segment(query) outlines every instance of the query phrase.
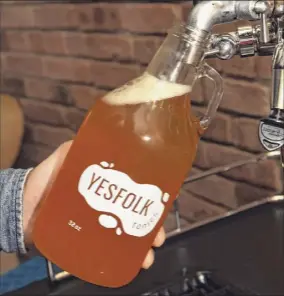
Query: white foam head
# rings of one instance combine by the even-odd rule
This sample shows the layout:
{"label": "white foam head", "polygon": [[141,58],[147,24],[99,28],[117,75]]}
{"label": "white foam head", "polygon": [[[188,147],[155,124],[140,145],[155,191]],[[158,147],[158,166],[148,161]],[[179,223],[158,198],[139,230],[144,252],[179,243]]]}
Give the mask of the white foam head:
{"label": "white foam head", "polygon": [[121,87],[114,90],[108,93],[103,99],[106,103],[114,105],[124,105],[131,104],[131,105],[150,102],[158,101],[183,95],[191,92],[192,87],[191,86],[174,83],[156,78],[156,77],[146,72],[144,74],[126,84]]}

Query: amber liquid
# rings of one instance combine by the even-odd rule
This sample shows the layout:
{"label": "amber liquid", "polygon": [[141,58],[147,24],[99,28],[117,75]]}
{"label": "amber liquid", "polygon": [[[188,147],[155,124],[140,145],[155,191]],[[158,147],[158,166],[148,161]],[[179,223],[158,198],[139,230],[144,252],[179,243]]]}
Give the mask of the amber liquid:
{"label": "amber liquid", "polygon": [[[139,272],[143,261],[178,194],[183,181],[190,169],[196,153],[198,141],[202,130],[198,121],[191,112],[189,93],[178,97],[147,103],[131,105],[111,105],[99,100],[88,114],[77,135],[58,175],[39,211],[36,221],[33,236],[36,246],[44,256],[64,270],[83,280],[102,286],[113,287],[120,287],[132,281]],[[102,227],[97,221],[101,213],[91,208],[78,191],[78,182],[83,171],[90,165],[97,164],[103,161],[115,163],[115,169],[125,173],[134,181],[141,184],[154,184],[171,195],[162,216],[152,232],[143,237],[136,237],[123,233],[118,236],[114,230]],[[133,209],[128,209],[133,211],[133,215],[138,215]]]}

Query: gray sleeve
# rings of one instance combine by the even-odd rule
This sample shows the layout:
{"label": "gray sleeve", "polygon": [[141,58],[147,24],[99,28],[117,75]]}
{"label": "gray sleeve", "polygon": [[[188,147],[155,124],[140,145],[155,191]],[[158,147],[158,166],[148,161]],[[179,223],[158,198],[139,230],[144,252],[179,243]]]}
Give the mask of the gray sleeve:
{"label": "gray sleeve", "polygon": [[23,191],[26,179],[31,169],[23,170],[25,169],[7,169],[0,171],[0,250],[9,253],[17,252],[21,254],[27,253],[24,242],[23,221]]}

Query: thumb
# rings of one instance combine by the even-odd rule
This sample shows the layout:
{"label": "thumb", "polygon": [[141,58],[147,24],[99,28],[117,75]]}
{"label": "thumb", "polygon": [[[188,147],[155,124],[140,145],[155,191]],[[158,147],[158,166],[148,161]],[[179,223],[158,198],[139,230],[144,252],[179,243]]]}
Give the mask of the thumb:
{"label": "thumb", "polygon": [[72,144],[72,141],[68,141],[59,146],[51,155],[31,171],[27,179],[24,190],[23,203],[24,207],[23,220],[24,231],[27,239],[29,242],[31,239],[31,234],[32,226],[35,216],[37,209],[43,200],[45,194],[53,183],[56,176],[61,167],[68,152]]}

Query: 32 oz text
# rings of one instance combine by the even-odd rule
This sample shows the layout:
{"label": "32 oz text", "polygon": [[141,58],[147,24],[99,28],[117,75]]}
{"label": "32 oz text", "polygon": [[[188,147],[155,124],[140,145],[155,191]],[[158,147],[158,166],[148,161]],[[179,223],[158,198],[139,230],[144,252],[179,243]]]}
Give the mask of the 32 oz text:
{"label": "32 oz text", "polygon": [[75,229],[75,230],[80,231],[81,231],[81,227],[77,225],[74,221],[70,220],[69,219],[68,225]]}

